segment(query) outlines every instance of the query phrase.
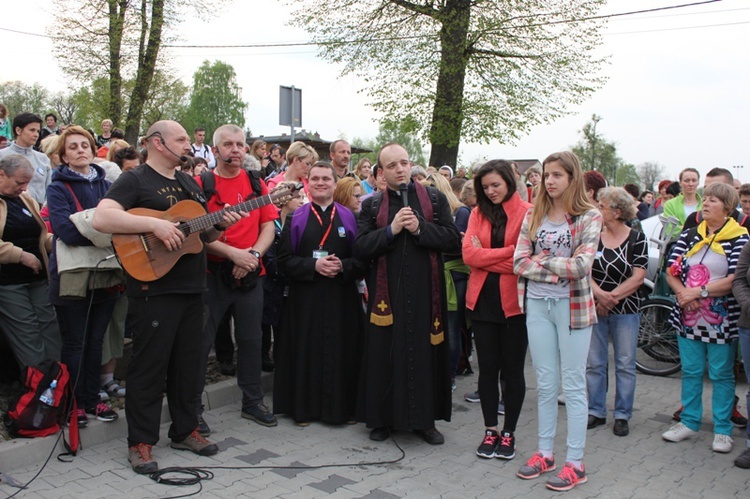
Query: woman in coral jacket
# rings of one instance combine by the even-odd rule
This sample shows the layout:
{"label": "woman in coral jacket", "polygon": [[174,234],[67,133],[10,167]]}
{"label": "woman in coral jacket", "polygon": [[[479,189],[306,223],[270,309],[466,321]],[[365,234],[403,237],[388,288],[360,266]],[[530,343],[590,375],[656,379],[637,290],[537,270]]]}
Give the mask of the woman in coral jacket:
{"label": "woman in coral jacket", "polygon": [[[502,160],[492,160],[484,165],[476,172],[473,180],[477,198],[477,207],[472,211],[463,243],[463,260],[471,269],[466,297],[467,313],[472,322],[480,370],[478,387],[485,426],[485,437],[476,452],[479,457],[509,459],[515,456],[515,430],[525,396],[524,364],[528,342],[525,315],[521,311],[517,297],[517,277],[513,271],[513,258],[516,243],[525,214],[532,205],[522,200],[516,189],[516,179],[509,162]],[[498,432],[498,418],[497,409],[499,400],[498,377],[502,370],[504,381],[505,417],[502,431]]]}

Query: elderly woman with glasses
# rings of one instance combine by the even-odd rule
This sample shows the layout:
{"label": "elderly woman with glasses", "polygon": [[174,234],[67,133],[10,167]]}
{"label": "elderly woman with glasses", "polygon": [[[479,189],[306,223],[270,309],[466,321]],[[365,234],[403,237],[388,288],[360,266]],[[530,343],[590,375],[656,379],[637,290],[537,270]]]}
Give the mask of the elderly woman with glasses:
{"label": "elderly woman with glasses", "polygon": [[703,378],[706,367],[713,387],[712,404],[714,435],[712,449],[716,452],[729,453],[732,448],[732,415],[735,385],[733,371],[735,353],[734,344],[738,336],[738,323],[740,308],[732,293],[732,283],[739,256],[748,238],[747,230],[730,216],[740,200],[733,186],[722,183],[713,183],[705,188],[702,200],[701,214],[703,219],[698,226],[683,231],[673,249],[668,262],[667,282],[677,296],[670,318],[670,324],[678,331],[678,342],[682,365],[682,387],[681,396],[684,409],[679,422],[662,435],[664,440],[678,442],[696,435],[701,427]]}
{"label": "elderly woman with glasses", "polygon": [[598,322],[593,327],[586,372],[589,410],[588,425],[589,429],[606,423],[606,402],[608,383],[608,342],[611,335],[614,352],[616,389],[613,433],[618,436],[626,436],[629,432],[628,420],[632,417],[636,380],[635,361],[640,320],[640,299],[637,292],[644,280],[648,263],[647,241],[643,233],[630,228],[625,222],[635,217],[635,205],[630,194],[621,187],[605,187],[598,192],[598,206],[601,213],[603,229],[592,269],[592,287],[595,299]]}

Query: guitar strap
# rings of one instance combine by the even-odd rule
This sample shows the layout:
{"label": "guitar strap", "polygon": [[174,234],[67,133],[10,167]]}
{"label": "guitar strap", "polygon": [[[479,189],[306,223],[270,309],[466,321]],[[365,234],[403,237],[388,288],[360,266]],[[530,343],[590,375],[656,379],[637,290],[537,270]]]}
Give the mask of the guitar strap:
{"label": "guitar strap", "polygon": [[179,171],[175,171],[175,177],[178,182],[185,192],[189,193],[192,199],[198,202],[208,211],[207,206],[207,200],[203,192],[195,181],[190,176]]}

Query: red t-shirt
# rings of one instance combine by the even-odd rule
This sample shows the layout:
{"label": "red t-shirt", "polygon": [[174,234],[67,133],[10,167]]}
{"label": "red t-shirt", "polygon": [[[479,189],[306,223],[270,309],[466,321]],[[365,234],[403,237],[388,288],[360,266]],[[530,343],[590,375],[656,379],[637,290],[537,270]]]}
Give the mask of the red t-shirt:
{"label": "red t-shirt", "polygon": [[[254,245],[258,238],[262,224],[273,221],[279,217],[275,207],[272,203],[249,212],[249,216],[241,220],[223,232],[218,240],[235,248],[248,249]],[[209,212],[215,212],[224,208],[225,204],[233,206],[245,201],[253,197],[252,185],[248,174],[244,171],[240,171],[240,174],[233,178],[224,178],[212,172],[215,182],[215,192],[207,204]],[[269,190],[261,178],[261,195],[267,195]],[[221,257],[208,253],[207,258],[213,261],[222,261]],[[196,182],[202,187],[201,177],[195,177]],[[261,275],[265,274],[265,268],[261,269]]]}

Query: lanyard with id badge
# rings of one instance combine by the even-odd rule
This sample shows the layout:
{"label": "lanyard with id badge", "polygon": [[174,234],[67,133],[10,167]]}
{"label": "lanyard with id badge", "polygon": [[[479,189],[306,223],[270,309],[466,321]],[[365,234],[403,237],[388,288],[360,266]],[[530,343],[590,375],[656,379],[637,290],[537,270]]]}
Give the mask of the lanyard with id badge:
{"label": "lanyard with id badge", "polygon": [[[336,212],[336,207],[334,203],[331,213],[329,226],[326,231],[322,237],[320,241],[318,250],[313,250],[312,257],[315,259],[323,258],[328,256],[328,251],[323,249],[323,246],[329,235],[333,225],[334,219]],[[321,227],[323,226],[323,222],[320,216],[315,208],[311,206],[311,210],[314,214],[319,222]],[[343,230],[343,227],[339,228]]]}

